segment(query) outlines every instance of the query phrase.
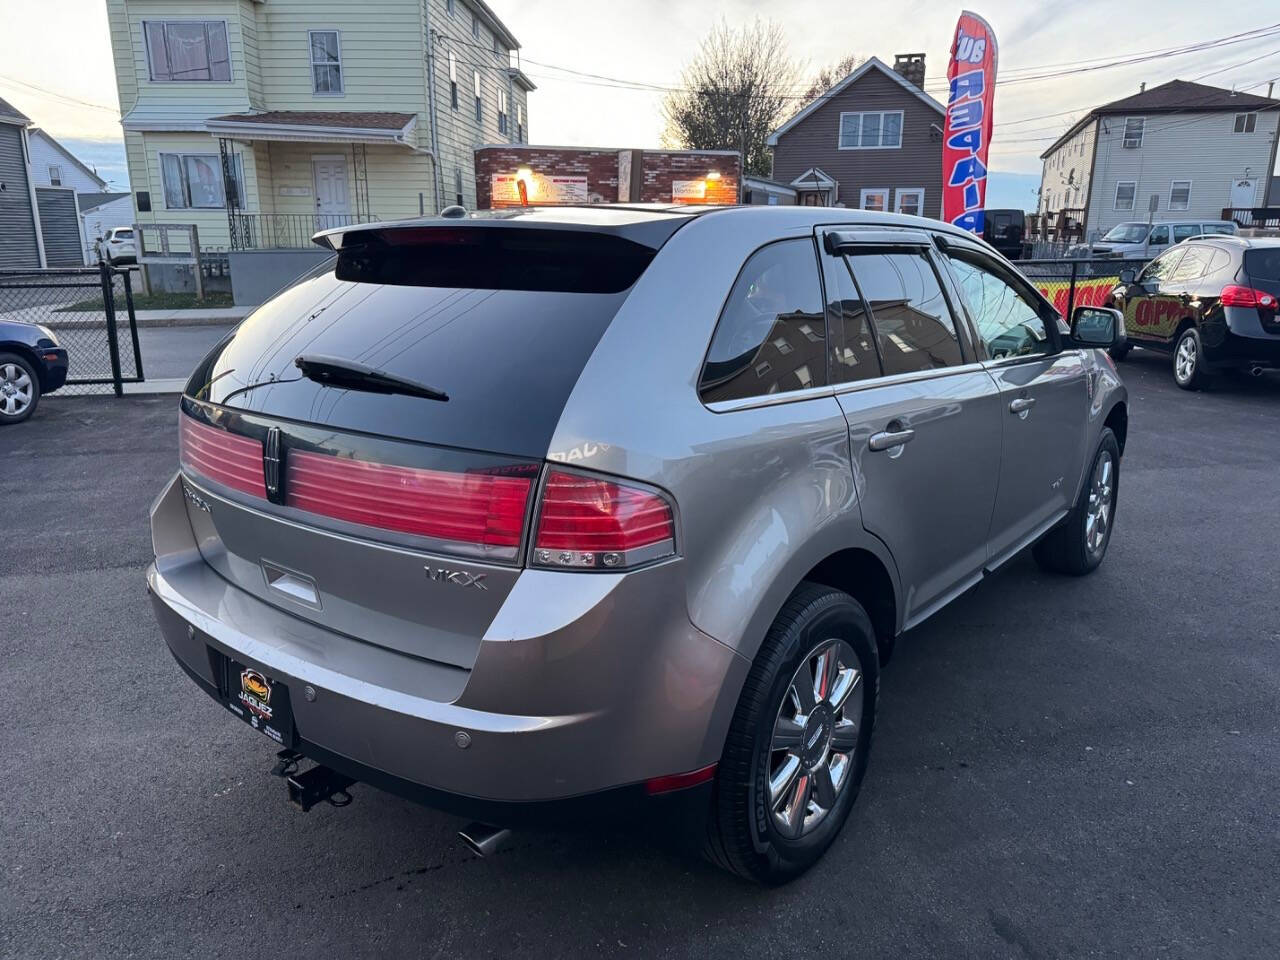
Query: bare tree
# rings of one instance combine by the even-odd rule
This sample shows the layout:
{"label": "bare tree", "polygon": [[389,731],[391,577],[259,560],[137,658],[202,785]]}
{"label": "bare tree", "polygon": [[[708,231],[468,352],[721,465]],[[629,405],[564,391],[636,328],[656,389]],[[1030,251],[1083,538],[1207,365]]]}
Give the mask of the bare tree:
{"label": "bare tree", "polygon": [[815,74],[797,106],[797,111],[826,93],[868,59],[861,54],[850,54],[837,62],[823,67]]}
{"label": "bare tree", "polygon": [[746,173],[769,176],[773,162],[766,144],[767,137],[795,107],[794,92],[799,72],[787,52],[784,34],[779,24],[757,20],[736,30],[722,20],[703,41],[698,53],[683,71],[680,88],[667,94],[662,105],[666,128],[664,139],[668,145],[694,149],[730,149],[742,151]]}

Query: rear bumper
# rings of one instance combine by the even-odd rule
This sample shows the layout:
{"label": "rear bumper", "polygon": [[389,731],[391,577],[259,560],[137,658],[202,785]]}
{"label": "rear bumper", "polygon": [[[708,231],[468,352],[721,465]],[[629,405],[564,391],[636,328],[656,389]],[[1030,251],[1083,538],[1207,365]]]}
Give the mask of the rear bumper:
{"label": "rear bumper", "polygon": [[1255,308],[1229,307],[1224,309],[1225,321],[1218,328],[1220,340],[1212,342],[1215,338],[1205,337],[1208,360],[1215,365],[1232,366],[1260,365],[1265,367],[1280,368],[1280,332],[1265,328]]}
{"label": "rear bumper", "polygon": [[[204,562],[190,532],[177,477],[152,508],[157,561],[147,572],[148,587],[164,639],[183,669],[212,697],[219,694],[210,648],[247,664],[288,685],[300,752],[351,776],[463,815],[510,824],[545,812],[540,806],[627,805],[643,796],[646,779],[703,768],[717,761],[749,662],[692,626],[686,612],[678,562],[648,569],[644,576],[524,571],[496,617],[470,673],[344,636],[289,614],[226,582]],[[587,802],[580,798],[604,792],[612,795]]]}

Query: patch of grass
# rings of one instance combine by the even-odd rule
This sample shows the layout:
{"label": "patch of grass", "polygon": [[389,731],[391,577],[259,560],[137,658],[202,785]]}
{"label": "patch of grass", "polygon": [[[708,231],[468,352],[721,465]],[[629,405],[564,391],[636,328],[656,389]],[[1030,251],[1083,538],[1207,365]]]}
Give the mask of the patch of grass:
{"label": "patch of grass", "polygon": [[[156,292],[149,295],[134,293],[133,300],[136,311],[149,310],[198,309],[229,307],[234,305],[232,295],[226,292],[212,292],[206,293],[204,300],[197,300],[194,293],[174,293]],[[99,297],[79,302],[59,308],[56,312],[100,312],[104,310],[103,299]],[[116,307],[118,311],[124,308],[124,297],[116,297]]]}

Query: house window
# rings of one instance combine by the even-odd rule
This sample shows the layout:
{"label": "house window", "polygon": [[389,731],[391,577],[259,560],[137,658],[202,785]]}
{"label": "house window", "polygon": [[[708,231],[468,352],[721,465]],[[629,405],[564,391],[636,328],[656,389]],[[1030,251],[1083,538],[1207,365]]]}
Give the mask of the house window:
{"label": "house window", "polygon": [[460,168],[455,167],[454,185],[455,193],[455,204],[462,207],[464,201],[463,192],[463,187],[462,172]]}
{"label": "house window", "polygon": [[493,39],[493,54],[500,57],[502,53],[498,36],[495,33]]}
{"label": "house window", "polygon": [[1169,204],[1169,210],[1189,210],[1192,181],[1188,180],[1175,181],[1171,185]]}
{"label": "house window", "polygon": [[1233,132],[1235,133],[1253,133],[1256,128],[1256,113],[1235,114]]}
{"label": "house window", "polygon": [[477,14],[473,11],[471,22],[471,31],[473,38],[478,39],[480,38],[480,23]]}
{"label": "house window", "polygon": [[451,16],[455,15],[456,9],[456,4],[455,0],[446,0],[446,7],[447,13]]}
{"label": "house window", "polygon": [[887,188],[869,188],[861,190],[860,203],[861,209],[880,212],[887,212],[889,192]]}
{"label": "house window", "polygon": [[344,93],[339,35],[337,31],[309,31],[311,68],[313,83],[313,93],[321,95],[335,95]]}
{"label": "house window", "polygon": [[459,107],[459,101],[457,77],[457,67],[456,56],[451,50],[449,53],[449,74],[450,100],[452,109],[457,110]]}
{"label": "house window", "polygon": [[505,134],[508,132],[508,96],[506,91],[500,88],[497,92],[498,128],[499,132]]}
{"label": "house window", "polygon": [[[220,209],[226,206],[223,172],[219,154],[183,154],[161,153],[160,160],[166,207],[170,209]],[[234,183],[238,198],[244,198],[242,165],[240,155],[235,153],[232,158]]]}
{"label": "house window", "polygon": [[144,32],[151,80],[162,82],[229,82],[231,78],[230,60],[226,21],[189,21],[144,21]]}
{"label": "house window", "polygon": [[475,103],[475,119],[477,123],[482,123],[483,119],[482,94],[481,91],[481,79],[478,71],[473,71],[473,79]]}
{"label": "house window", "polygon": [[913,216],[923,216],[924,188],[898,188],[895,193],[895,212]]}
{"label": "house window", "polygon": [[1114,210],[1133,210],[1136,196],[1136,181],[1117,181],[1114,205]]}
{"label": "house window", "polygon": [[56,187],[62,186],[61,169],[60,165],[50,165],[48,168],[48,173],[50,185]]}
{"label": "house window", "polygon": [[1145,125],[1145,117],[1132,117],[1125,120],[1122,147],[1127,148],[1138,148],[1142,147]]}
{"label": "house window", "polygon": [[901,142],[903,111],[891,111],[887,112],[842,112],[840,116],[838,149],[847,149],[900,148]]}
{"label": "house window", "polygon": [[525,143],[525,121],[524,108],[523,104],[517,103],[517,119],[516,142]]}

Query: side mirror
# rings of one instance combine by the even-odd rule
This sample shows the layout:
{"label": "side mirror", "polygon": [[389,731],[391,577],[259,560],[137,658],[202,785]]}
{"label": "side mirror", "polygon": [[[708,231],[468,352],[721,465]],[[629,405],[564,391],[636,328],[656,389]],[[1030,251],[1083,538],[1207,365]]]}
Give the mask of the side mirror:
{"label": "side mirror", "polygon": [[1075,346],[1089,348],[1113,348],[1124,342],[1123,316],[1117,309],[1091,306],[1080,306],[1073,311],[1070,328],[1072,342]]}
{"label": "side mirror", "polygon": [[1120,282],[1126,285],[1130,285],[1134,283],[1136,279],[1136,272],[1133,268],[1122,269],[1119,276]]}

